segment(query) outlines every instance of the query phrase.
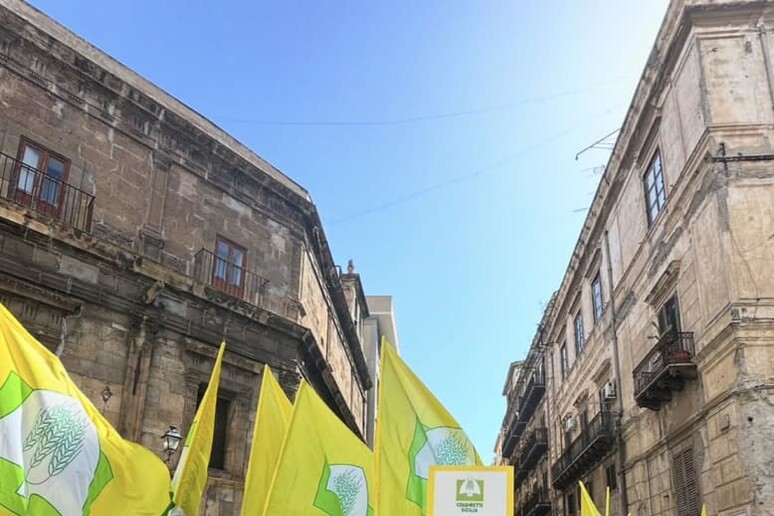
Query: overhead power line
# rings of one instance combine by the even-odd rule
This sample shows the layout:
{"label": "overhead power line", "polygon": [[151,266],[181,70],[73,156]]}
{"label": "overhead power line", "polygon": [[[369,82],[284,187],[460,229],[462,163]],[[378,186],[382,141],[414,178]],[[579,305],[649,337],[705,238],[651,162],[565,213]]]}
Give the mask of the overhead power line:
{"label": "overhead power line", "polygon": [[492,171],[535,150],[546,146],[564,136],[610,113],[617,105],[613,105],[604,111],[582,122],[555,134],[539,142],[521,149],[495,162],[462,175],[456,176],[408,193],[389,201],[359,211],[332,221],[328,225],[339,224],[369,214],[377,212],[450,186],[476,177]]}
{"label": "overhead power line", "polygon": [[220,121],[256,125],[277,126],[388,126],[403,125],[428,121],[442,120],[508,110],[516,108],[523,105],[557,99],[563,97],[579,94],[606,84],[623,80],[627,76],[619,76],[611,79],[590,84],[581,88],[549,95],[522,99],[507,103],[477,109],[463,110],[451,112],[412,116],[403,118],[376,120],[323,120],[319,121],[309,120],[283,120],[261,119],[248,119],[224,117],[219,117]]}

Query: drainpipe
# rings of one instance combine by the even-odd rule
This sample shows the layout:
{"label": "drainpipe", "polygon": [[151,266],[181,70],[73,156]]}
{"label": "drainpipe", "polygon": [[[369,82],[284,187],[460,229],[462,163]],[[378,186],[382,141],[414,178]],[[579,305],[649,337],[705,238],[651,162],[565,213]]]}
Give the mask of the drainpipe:
{"label": "drainpipe", "polygon": [[621,489],[621,514],[628,514],[628,501],[626,481],[626,473],[624,467],[626,461],[622,427],[621,422],[623,415],[623,403],[621,387],[621,377],[618,342],[617,331],[617,316],[615,307],[613,283],[612,262],[609,243],[608,230],[604,231],[605,250],[607,257],[607,263],[609,302],[611,312],[612,326],[613,360],[615,376],[616,376],[616,397],[618,408],[618,417],[615,422],[616,438],[618,444],[617,449],[618,453],[617,458]]}

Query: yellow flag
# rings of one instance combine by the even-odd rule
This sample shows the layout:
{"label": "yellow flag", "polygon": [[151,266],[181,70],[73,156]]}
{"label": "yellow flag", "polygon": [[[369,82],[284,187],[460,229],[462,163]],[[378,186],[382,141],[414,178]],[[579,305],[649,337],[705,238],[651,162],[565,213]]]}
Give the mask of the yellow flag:
{"label": "yellow flag", "polygon": [[276,467],[282,445],[286,435],[292,411],[292,405],[271,372],[267,364],[264,369],[253,434],[251,453],[246,478],[241,512],[243,516],[260,514],[265,504]]}
{"label": "yellow flag", "polygon": [[579,482],[580,489],[580,493],[581,516],[601,516],[601,515],[590,496],[583,482]]}
{"label": "yellow flag", "polygon": [[707,516],[707,512],[706,505],[704,504],[702,505],[701,516]]}
{"label": "yellow flag", "polygon": [[57,358],[31,336],[4,306],[0,304],[0,437],[0,506],[12,514],[97,514],[115,514],[117,509],[126,514],[159,516],[169,506],[169,473],[163,462],[147,449],[124,440],[74,384]]}
{"label": "yellow flag", "polygon": [[182,510],[186,516],[193,516],[198,514],[201,499],[206,486],[208,469],[213,439],[218,391],[222,359],[225,349],[225,341],[220,347],[210,380],[188,433],[185,444],[172,481],[172,497],[176,508]]}
{"label": "yellow flag", "polygon": [[267,516],[372,516],[374,501],[374,464],[372,451],[347,428],[345,424],[335,415],[306,382],[302,382],[296,397],[286,438],[284,442],[268,499],[263,514]]}
{"label": "yellow flag", "polygon": [[481,461],[474,447],[457,422],[399,357],[387,340],[383,338],[381,348],[381,367],[375,452],[377,473],[377,510],[378,514],[409,516],[423,515],[427,513],[427,494],[430,465],[480,465]]}

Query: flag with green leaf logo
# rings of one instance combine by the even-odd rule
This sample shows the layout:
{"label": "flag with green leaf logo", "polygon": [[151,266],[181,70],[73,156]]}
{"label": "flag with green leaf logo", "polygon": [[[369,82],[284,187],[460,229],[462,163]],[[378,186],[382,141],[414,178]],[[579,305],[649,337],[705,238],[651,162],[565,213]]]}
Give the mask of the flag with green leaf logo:
{"label": "flag with green leaf logo", "polygon": [[294,404],[290,423],[274,476],[270,493],[263,512],[264,516],[324,516],[373,516],[374,495],[373,480],[374,461],[372,452],[328,407],[307,383],[302,381]]}
{"label": "flag with green leaf logo", "polygon": [[264,369],[253,434],[251,451],[246,478],[241,512],[242,516],[260,514],[265,504],[277,464],[281,448],[286,435],[292,411],[291,403],[272,374],[270,367],[266,365]]}
{"label": "flag with green leaf logo", "polygon": [[172,496],[175,508],[171,514],[178,514],[182,511],[186,516],[193,516],[198,514],[201,500],[207,481],[209,463],[214,433],[217,400],[222,360],[225,350],[225,341],[220,347],[211,375],[210,381],[202,398],[191,426],[179,461],[172,480]]}
{"label": "flag with green leaf logo", "polygon": [[122,439],[84,394],[73,383],[58,358],[33,338],[4,306],[0,304],[0,513],[19,515],[90,515],[115,514],[117,509],[126,514],[159,516],[169,505],[169,473],[162,461],[147,449]]}
{"label": "flag with green leaf logo", "polygon": [[396,514],[414,516],[427,514],[427,496],[430,465],[454,466],[481,465],[481,461],[470,440],[453,417],[400,358],[387,340],[383,339],[381,345],[381,363],[376,442],[375,447],[377,482],[377,511],[381,514]]}

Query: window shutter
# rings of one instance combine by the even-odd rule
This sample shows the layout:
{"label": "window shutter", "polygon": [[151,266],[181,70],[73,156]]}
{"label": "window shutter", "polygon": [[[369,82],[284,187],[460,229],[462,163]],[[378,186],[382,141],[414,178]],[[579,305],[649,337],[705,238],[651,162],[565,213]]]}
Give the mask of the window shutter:
{"label": "window shutter", "polygon": [[688,449],[673,456],[673,475],[675,487],[675,498],[678,516],[698,516],[700,513],[700,509],[698,487],[698,480],[693,460],[693,449]]}
{"label": "window shutter", "polygon": [[686,492],[686,496],[689,513],[692,516],[697,516],[700,514],[700,510],[697,474],[694,465],[692,449],[690,449],[683,452],[684,457],[683,461],[685,470]]}

